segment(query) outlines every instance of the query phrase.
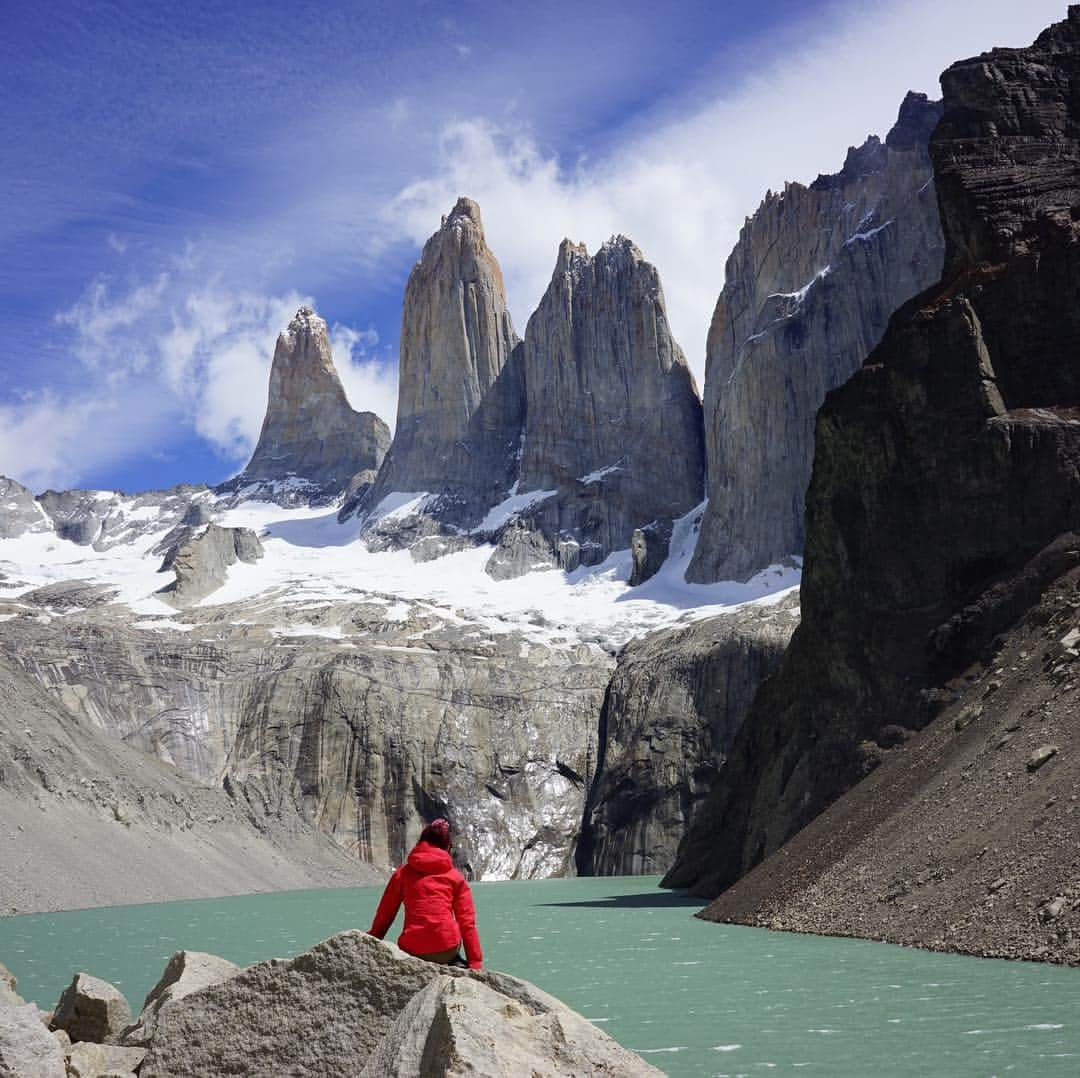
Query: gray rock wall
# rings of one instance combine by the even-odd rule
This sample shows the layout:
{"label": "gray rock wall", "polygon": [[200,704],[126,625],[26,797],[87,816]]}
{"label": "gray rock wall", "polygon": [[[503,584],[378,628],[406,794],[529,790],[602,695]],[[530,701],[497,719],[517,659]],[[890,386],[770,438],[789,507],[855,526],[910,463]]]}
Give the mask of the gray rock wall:
{"label": "gray rock wall", "polygon": [[[384,867],[401,862],[427,818],[446,813],[456,825],[462,862],[476,877],[547,876],[570,870],[588,786],[597,757],[597,719],[613,661],[593,645],[548,646],[464,624],[448,627],[416,610],[402,620],[387,619],[387,603],[337,603],[295,612],[287,601],[262,597],[231,606],[200,608],[190,631],[131,627],[127,610],[102,603],[54,619],[18,602],[16,618],[0,621],[0,654],[19,664],[77,723],[106,732],[228,790],[255,818],[278,817],[315,826],[355,858]],[[342,639],[311,635],[306,625],[341,626]]]}
{"label": "gray rock wall", "polygon": [[600,720],[600,758],[586,807],[584,827],[576,855],[580,875],[623,875],[664,873],[673,865],[678,847],[707,795],[722,777],[722,763],[762,681],[776,667],[798,620],[797,596],[774,605],[758,606],[652,634],[625,647],[608,687]]}
{"label": "gray rock wall", "polygon": [[702,500],[704,473],[704,453],[701,405],[694,379],[668,325],[659,274],[630,240],[617,236],[590,258],[584,246],[563,240],[549,287],[527,326],[524,348],[526,415],[518,490],[557,490],[559,495],[540,504],[529,517],[553,544],[567,537],[579,543],[583,563],[597,563],[613,550],[629,548],[634,528],[683,515]]}
{"label": "gray rock wall", "polygon": [[709,502],[687,578],[697,582],[748,578],[755,572],[804,549],[804,500],[813,462],[814,420],[827,392],[851,376],[879,341],[895,308],[939,279],[944,251],[927,144],[941,105],[910,93],[884,145],[875,136],[849,154],[843,170],[806,186],[789,182],[779,194],[770,192],[743,230],[726,266],[726,281],[710,326],[705,384],[705,411]]}

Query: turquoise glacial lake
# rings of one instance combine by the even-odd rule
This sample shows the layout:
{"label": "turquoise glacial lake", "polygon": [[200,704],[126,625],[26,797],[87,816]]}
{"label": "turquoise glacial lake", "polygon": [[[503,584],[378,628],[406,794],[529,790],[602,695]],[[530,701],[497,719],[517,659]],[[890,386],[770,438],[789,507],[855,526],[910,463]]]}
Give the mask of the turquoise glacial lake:
{"label": "turquoise glacial lake", "polygon": [[[698,904],[656,889],[656,878],[585,878],[473,885],[486,965],[523,977],[559,997],[660,1069],[677,1076],[804,1074],[834,1077],[871,1075],[960,1076],[1018,1075],[1045,1078],[1080,1075],[1080,970],[934,954],[870,942],[794,935],[705,923],[691,917]],[[243,965],[274,956],[292,956],[333,933],[369,924],[381,890],[364,888],[294,892],[0,918],[0,959],[18,978],[20,994],[49,1010],[74,971],[86,970],[123,989],[136,1011],[174,951],[184,948],[215,952]]]}

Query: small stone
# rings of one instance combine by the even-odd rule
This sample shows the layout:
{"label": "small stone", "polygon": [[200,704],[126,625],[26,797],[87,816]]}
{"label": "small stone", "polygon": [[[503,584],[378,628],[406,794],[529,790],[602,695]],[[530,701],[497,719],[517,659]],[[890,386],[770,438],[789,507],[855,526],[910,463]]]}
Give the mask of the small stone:
{"label": "small stone", "polygon": [[1043,745],[1038,748],[1032,753],[1027,762],[1027,767],[1028,771],[1033,772],[1038,770],[1059,752],[1059,747],[1052,745]]}
{"label": "small stone", "polygon": [[989,886],[990,893],[995,893],[1003,887],[1004,887],[1007,882],[1006,878],[1000,877],[993,881]]}
{"label": "small stone", "polygon": [[1066,904],[1065,898],[1059,896],[1048,902],[1038,910],[1038,917],[1041,923],[1049,923],[1057,920],[1064,912]]}
{"label": "small stone", "polygon": [[956,731],[961,731],[981,716],[983,712],[983,705],[976,703],[965,706],[960,712],[954,722],[954,727]]}

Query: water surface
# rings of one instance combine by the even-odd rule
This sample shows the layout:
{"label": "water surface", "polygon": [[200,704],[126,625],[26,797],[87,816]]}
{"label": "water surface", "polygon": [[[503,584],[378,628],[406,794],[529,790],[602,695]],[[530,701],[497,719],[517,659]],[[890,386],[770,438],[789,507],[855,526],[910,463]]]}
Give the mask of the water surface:
{"label": "water surface", "polygon": [[[900,1075],[987,1076],[1008,1074],[1051,1078],[1080,1075],[1080,970],[942,955],[868,942],[793,935],[701,922],[690,916],[699,905],[657,889],[655,877],[475,884],[473,888],[486,964],[532,981],[565,1001],[662,1070],[678,1076],[800,1074],[830,1076]],[[0,959],[18,976],[20,993],[50,1009],[75,970],[86,970],[121,987],[136,1009],[176,949],[209,950],[244,965],[272,956],[291,956],[339,930],[368,926],[380,893],[379,888],[349,888],[110,908],[0,919]]]}

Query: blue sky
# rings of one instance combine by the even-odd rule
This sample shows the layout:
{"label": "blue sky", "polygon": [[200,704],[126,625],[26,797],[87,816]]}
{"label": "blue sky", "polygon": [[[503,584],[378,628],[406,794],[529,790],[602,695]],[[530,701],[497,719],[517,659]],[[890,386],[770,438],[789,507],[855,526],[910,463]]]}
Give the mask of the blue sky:
{"label": "blue sky", "polygon": [[401,293],[420,246],[459,193],[479,199],[490,244],[502,264],[518,333],[541,295],[564,234],[596,246],[615,231],[630,235],[660,269],[676,333],[700,379],[708,322],[738,228],[768,187],[837,169],[848,145],[889,127],[906,88],[937,94],[936,75],[950,62],[997,44],[1023,45],[1066,10],[1057,0],[876,0],[566,3],[172,3],[167,2],[5,4],[0,49],[3,148],[0,173],[0,471],[39,490],[51,485],[141,489],[183,481],[218,481],[242,466],[259,429],[274,338],[300,302],[311,301],[332,326],[335,356],[354,405],[393,419]]}

